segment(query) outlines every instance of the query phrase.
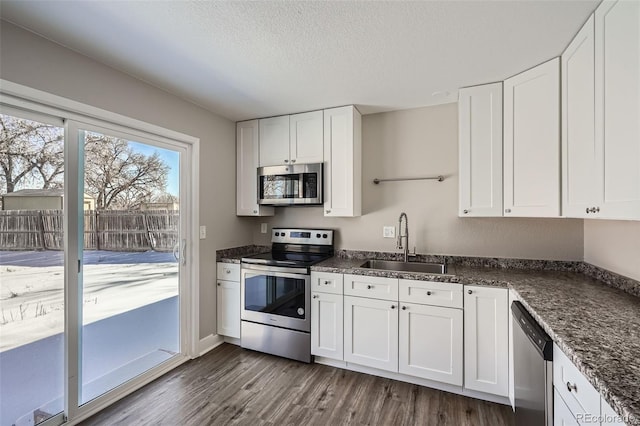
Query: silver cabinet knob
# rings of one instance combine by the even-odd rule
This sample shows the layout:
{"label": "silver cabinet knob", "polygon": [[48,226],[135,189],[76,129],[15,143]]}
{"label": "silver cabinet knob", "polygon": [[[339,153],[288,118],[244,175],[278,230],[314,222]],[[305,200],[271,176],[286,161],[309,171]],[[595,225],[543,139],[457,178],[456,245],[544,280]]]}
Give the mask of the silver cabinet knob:
{"label": "silver cabinet knob", "polygon": [[331,210],[326,210],[327,215],[329,213],[331,213]]}
{"label": "silver cabinet knob", "polygon": [[407,310],[408,309],[407,306],[402,306],[402,310]]}
{"label": "silver cabinet knob", "polygon": [[573,392],[577,391],[577,386],[574,384],[572,384],[569,382],[568,381],[566,385],[569,392],[575,391]]}
{"label": "silver cabinet knob", "polygon": [[257,210],[253,210],[253,213],[256,214],[258,213]]}
{"label": "silver cabinet knob", "polygon": [[372,289],[372,285],[367,285],[367,289]]}
{"label": "silver cabinet knob", "polygon": [[426,295],[427,293],[427,297],[428,296],[432,295],[432,292],[431,291],[427,291]]}
{"label": "silver cabinet knob", "polygon": [[331,283],[331,281],[324,281],[325,286],[326,285],[330,285]]}
{"label": "silver cabinet knob", "polygon": [[296,161],[297,160],[293,159],[292,158],[291,163],[295,163]]}
{"label": "silver cabinet knob", "polygon": [[395,305],[391,305],[391,309],[395,309],[397,307]]}
{"label": "silver cabinet knob", "polygon": [[314,299],[316,299],[320,296],[316,295],[313,295],[312,298]]}
{"label": "silver cabinet knob", "polygon": [[505,209],[505,213],[511,213],[511,209]]}
{"label": "silver cabinet knob", "polygon": [[218,281],[217,286],[221,286],[221,285]]}
{"label": "silver cabinet knob", "polygon": [[466,209],[464,210],[463,211],[464,214],[468,214],[469,212],[470,211]]}
{"label": "silver cabinet knob", "polygon": [[472,290],[469,290],[467,291],[470,296],[472,294]]}
{"label": "silver cabinet knob", "polygon": [[225,273],[228,274],[232,273],[231,272],[231,270],[229,269],[225,269]]}
{"label": "silver cabinet knob", "polygon": [[287,163],[290,161],[285,159],[284,162]]}
{"label": "silver cabinet knob", "polygon": [[600,210],[600,208],[599,207],[595,207],[593,210],[594,214],[595,212],[599,212]]}

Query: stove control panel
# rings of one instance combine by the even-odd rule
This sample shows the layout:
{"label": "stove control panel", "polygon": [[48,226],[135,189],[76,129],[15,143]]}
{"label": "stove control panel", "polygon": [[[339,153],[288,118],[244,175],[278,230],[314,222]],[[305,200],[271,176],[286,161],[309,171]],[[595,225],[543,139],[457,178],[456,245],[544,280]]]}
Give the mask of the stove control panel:
{"label": "stove control panel", "polygon": [[325,229],[311,229],[289,228],[272,228],[272,243],[304,244],[323,245],[333,245],[333,230]]}

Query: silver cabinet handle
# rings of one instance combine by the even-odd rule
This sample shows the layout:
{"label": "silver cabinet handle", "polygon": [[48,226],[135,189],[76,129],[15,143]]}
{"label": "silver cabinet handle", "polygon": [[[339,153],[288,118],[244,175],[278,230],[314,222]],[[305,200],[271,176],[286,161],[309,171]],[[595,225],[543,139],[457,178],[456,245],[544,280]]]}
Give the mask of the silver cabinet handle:
{"label": "silver cabinet handle", "polygon": [[587,214],[590,213],[590,207],[589,209],[587,206],[586,211]]}
{"label": "silver cabinet handle", "polygon": [[427,293],[427,297],[428,296],[432,295],[432,292],[431,291],[427,291],[426,295]]}
{"label": "silver cabinet handle", "polygon": [[367,289],[372,289],[372,285],[367,285]]}
{"label": "silver cabinet handle", "polygon": [[470,211],[466,209],[464,210],[463,211],[464,214],[468,214],[469,212]]}
{"label": "silver cabinet handle", "polygon": [[505,213],[511,213],[511,209],[505,209]]}
{"label": "silver cabinet handle", "polygon": [[567,382],[567,388],[569,392],[573,392],[571,391],[577,392],[577,386],[574,384],[569,383],[571,382]]}
{"label": "silver cabinet handle", "polygon": [[311,296],[314,298],[312,299],[316,299],[320,296],[316,295]]}
{"label": "silver cabinet handle", "polygon": [[402,306],[402,310],[407,310],[408,309],[407,306]]}
{"label": "silver cabinet handle", "polygon": [[397,307],[395,305],[391,305],[391,309],[395,309]]}
{"label": "silver cabinet handle", "polygon": [[288,160],[284,160],[285,163],[288,163],[290,161]]}
{"label": "silver cabinet handle", "polygon": [[324,281],[325,286],[326,285],[330,285],[331,283],[331,281]]}
{"label": "silver cabinet handle", "polygon": [[295,163],[296,161],[297,160],[293,159],[292,158],[291,163]]}
{"label": "silver cabinet handle", "polygon": [[593,210],[593,212],[599,212],[600,210],[600,208],[599,207],[595,207]]}
{"label": "silver cabinet handle", "polygon": [[472,294],[472,290],[468,290],[468,294],[471,295]]}

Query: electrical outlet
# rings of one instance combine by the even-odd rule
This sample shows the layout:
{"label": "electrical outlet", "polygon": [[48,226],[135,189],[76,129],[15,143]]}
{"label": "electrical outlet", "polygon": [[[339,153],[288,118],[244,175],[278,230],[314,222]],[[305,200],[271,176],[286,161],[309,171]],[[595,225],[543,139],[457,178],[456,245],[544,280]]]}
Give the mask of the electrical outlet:
{"label": "electrical outlet", "polygon": [[268,230],[268,224],[266,223],[261,223],[261,233],[266,234]]}
{"label": "electrical outlet", "polygon": [[383,226],[383,237],[386,238],[395,238],[395,226]]}
{"label": "electrical outlet", "polygon": [[207,230],[205,225],[201,225],[199,228],[199,238],[202,239],[206,239],[206,232]]}

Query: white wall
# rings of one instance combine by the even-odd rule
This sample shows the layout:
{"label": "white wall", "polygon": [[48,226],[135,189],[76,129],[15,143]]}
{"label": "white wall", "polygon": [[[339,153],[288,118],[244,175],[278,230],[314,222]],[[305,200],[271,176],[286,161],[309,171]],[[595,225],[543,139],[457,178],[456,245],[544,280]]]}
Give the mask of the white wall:
{"label": "white wall", "polygon": [[[476,218],[457,218],[458,187],[457,174],[457,103],[437,106],[363,116],[363,216],[358,218],[324,218],[320,207],[277,208],[275,218],[254,219],[254,242],[258,244],[268,243],[268,237],[260,233],[258,222],[267,222],[272,226],[293,226],[325,227],[338,229],[337,247],[347,249],[395,251],[396,240],[382,238],[382,225],[397,225],[400,212],[404,211],[409,215],[410,247],[416,246],[419,253],[563,260],[582,260],[583,228],[582,220],[560,219]],[[383,178],[434,175],[446,175],[445,181],[409,181],[372,184],[373,177]]]}
{"label": "white wall", "polygon": [[635,221],[584,220],[584,260],[589,263],[640,281],[640,222]]}
{"label": "white wall", "polygon": [[200,336],[204,337],[215,332],[215,249],[250,244],[253,237],[245,222],[235,216],[235,124],[195,105],[123,73],[17,27],[2,20],[0,27],[0,78],[61,96],[200,138],[200,212],[201,224],[208,226],[208,239],[200,241]]}

